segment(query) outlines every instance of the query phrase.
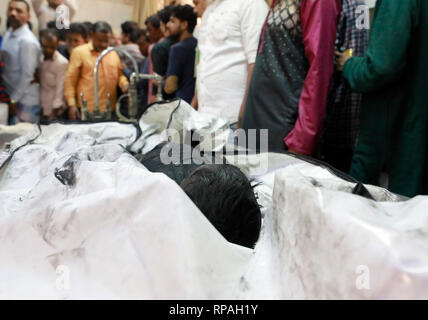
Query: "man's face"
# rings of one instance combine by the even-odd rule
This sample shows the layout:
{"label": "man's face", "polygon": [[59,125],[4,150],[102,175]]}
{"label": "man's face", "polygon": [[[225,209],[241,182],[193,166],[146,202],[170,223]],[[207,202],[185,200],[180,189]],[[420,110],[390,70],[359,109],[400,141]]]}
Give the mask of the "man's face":
{"label": "man's face", "polygon": [[194,6],[194,11],[198,18],[202,17],[202,16],[209,4],[207,0],[193,0]]}
{"label": "man's face", "polygon": [[100,52],[101,52],[108,48],[110,43],[111,34],[109,33],[105,33],[97,31],[98,32],[93,33],[92,36],[92,41],[95,51]]}
{"label": "man's face", "polygon": [[71,54],[73,50],[77,47],[86,43],[86,41],[80,33],[71,33],[67,34],[67,48],[69,53]]}
{"label": "man's face", "polygon": [[30,15],[27,8],[26,4],[24,2],[11,1],[9,4],[7,13],[8,21],[9,22],[11,27],[15,30],[19,28],[30,20]]}
{"label": "man's face", "polygon": [[187,27],[187,23],[185,22],[183,22],[177,18],[171,15],[170,20],[167,25],[167,27],[169,31],[171,36],[179,36],[185,31]]}
{"label": "man's face", "polygon": [[167,28],[167,24],[166,24],[162,22],[161,23],[161,31],[164,37],[168,37],[171,36],[169,29]]}
{"label": "man's face", "polygon": [[163,36],[161,30],[156,28],[149,22],[146,25],[148,36],[149,37],[151,42],[153,43],[157,43],[162,37]]}
{"label": "man's face", "polygon": [[137,43],[139,47],[140,51],[143,56],[148,57],[149,53],[149,48],[150,44],[147,40],[146,36],[145,35],[138,38]]}
{"label": "man's face", "polygon": [[44,57],[47,59],[51,59],[53,56],[58,47],[58,39],[54,38],[55,39],[42,39],[41,41]]}
{"label": "man's face", "polygon": [[57,7],[63,3],[63,0],[49,0],[47,1],[49,6],[52,8],[56,9]]}
{"label": "man's face", "polygon": [[121,35],[121,43],[124,44],[129,44],[131,41],[130,36],[122,32]]}

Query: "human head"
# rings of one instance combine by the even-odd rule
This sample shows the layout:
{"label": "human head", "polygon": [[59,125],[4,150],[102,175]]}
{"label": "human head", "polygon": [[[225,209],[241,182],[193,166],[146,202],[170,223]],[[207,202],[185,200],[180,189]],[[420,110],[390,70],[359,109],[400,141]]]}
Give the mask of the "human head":
{"label": "human head", "polygon": [[168,21],[169,23],[171,13],[174,6],[166,6],[164,9],[160,10],[157,14],[159,18],[160,22],[160,27],[164,37],[169,37],[170,35],[170,33],[167,27]]}
{"label": "human head", "polygon": [[181,5],[173,8],[171,14],[170,20],[167,26],[170,32],[171,36],[179,36],[186,32],[192,34],[195,28],[197,23],[197,19],[196,15],[193,11],[193,7],[189,5]]}
{"label": "human head", "polygon": [[121,40],[122,44],[136,43],[137,42],[139,27],[138,23],[133,21],[125,21],[121,26],[122,33],[121,36]]}
{"label": "human head", "polygon": [[27,1],[23,0],[13,0],[9,2],[8,7],[7,13],[8,21],[8,25],[14,30],[15,30],[28,23],[30,19],[30,7]]}
{"label": "human head", "polygon": [[45,29],[40,31],[40,41],[45,59],[51,59],[58,48],[58,34],[56,30],[52,29]]}
{"label": "human head", "polygon": [[143,29],[139,31],[138,36],[137,43],[139,47],[140,51],[143,56],[148,57],[149,53],[150,40],[148,36],[147,35],[147,31]]}
{"label": "human head", "polygon": [[119,34],[114,32],[111,34],[110,41],[110,46],[114,47],[118,47],[122,45],[122,38],[121,34]]}
{"label": "human head", "polygon": [[194,7],[194,11],[197,16],[197,17],[201,18],[206,9],[211,3],[211,1],[209,0],[193,0]]}
{"label": "human head", "polygon": [[[161,145],[142,157],[141,162],[150,171],[163,173],[180,185],[183,190],[219,232],[230,242],[253,249],[259,237],[261,228],[261,212],[254,193],[251,183],[238,167],[227,164],[200,164],[191,159],[185,159],[183,152],[183,146],[170,145],[171,150],[176,147],[180,147],[179,162],[166,165],[162,163],[161,158],[165,145]],[[223,163],[217,159],[210,159],[209,163]]]}
{"label": "human head", "polygon": [[67,31],[66,41],[68,53],[69,51],[70,55],[75,48],[88,42],[88,30],[84,24],[82,23],[72,23],[71,22],[70,27]]}
{"label": "human head", "polygon": [[56,31],[58,35],[58,41],[65,44],[66,43],[67,33],[67,29],[64,28],[58,29],[56,25],[56,21],[51,21],[47,23],[47,27],[48,29],[52,29]]}
{"label": "human head", "polygon": [[109,47],[111,35],[112,35],[112,29],[110,25],[106,22],[102,21],[98,21],[100,22],[96,22],[93,26],[91,40],[92,38],[92,43],[95,51],[100,52],[104,51],[105,50]]}
{"label": "human head", "polygon": [[92,35],[93,23],[88,21],[86,21],[82,23],[86,28],[88,32],[88,37],[90,37]]}
{"label": "human head", "polygon": [[145,23],[147,30],[151,43],[157,43],[161,38],[162,40],[163,35],[160,28],[160,22],[159,18],[156,14],[151,16],[146,19]]}

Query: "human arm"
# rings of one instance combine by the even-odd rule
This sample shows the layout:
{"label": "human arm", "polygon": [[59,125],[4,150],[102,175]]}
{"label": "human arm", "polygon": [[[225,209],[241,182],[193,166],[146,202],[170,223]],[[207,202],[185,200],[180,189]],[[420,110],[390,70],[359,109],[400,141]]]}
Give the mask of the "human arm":
{"label": "human arm", "polygon": [[70,120],[76,120],[79,116],[79,112],[77,108],[78,105],[76,100],[77,94],[77,85],[81,74],[82,64],[82,60],[79,52],[75,50],[72,53],[67,71],[67,74],[65,82],[64,93],[67,103],[69,110],[69,114]]}
{"label": "human arm", "polygon": [[294,128],[284,140],[286,146],[294,152],[311,156],[314,151],[317,139],[322,129],[322,125],[324,120],[329,88],[334,69],[334,51],[337,32],[337,23],[341,8],[341,0],[309,0],[302,2],[301,11],[301,20],[305,53],[310,66],[305,80],[298,107],[298,118]]}
{"label": "human arm", "polygon": [[21,68],[20,77],[17,85],[13,91],[10,95],[10,99],[19,102],[24,96],[28,89],[32,84],[35,77],[36,72],[40,62],[40,54],[41,52],[38,46],[34,43],[30,41],[23,40],[20,45],[19,55]]}
{"label": "human arm", "polygon": [[369,47],[365,57],[353,57],[344,63],[343,75],[353,89],[358,92],[366,93],[375,91],[385,87],[390,83],[398,79],[406,68],[407,62],[407,57],[412,34],[412,28],[417,12],[415,5],[415,1],[392,1],[378,0],[376,4],[375,14],[371,29]]}

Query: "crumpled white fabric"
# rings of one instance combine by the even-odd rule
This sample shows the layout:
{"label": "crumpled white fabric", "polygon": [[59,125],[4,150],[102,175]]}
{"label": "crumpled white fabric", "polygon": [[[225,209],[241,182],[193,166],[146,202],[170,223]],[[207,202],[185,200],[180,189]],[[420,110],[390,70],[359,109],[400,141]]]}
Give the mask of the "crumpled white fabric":
{"label": "crumpled white fabric", "polygon": [[[105,123],[101,124],[36,126],[22,131],[28,133],[12,142],[8,151],[2,151],[9,156],[0,173],[0,298],[74,299],[364,299],[427,298],[428,278],[428,232],[428,197],[419,197],[407,201],[380,188],[366,186],[377,202],[350,194],[356,184],[344,181],[325,169],[287,155],[269,154],[227,157],[228,161],[238,166],[259,184],[255,190],[264,215],[262,233],[254,251],[228,243],[215,229],[175,183],[163,175],[150,173],[127,152],[138,140],[138,130],[133,125]],[[263,161],[269,162],[262,173],[259,163]]]}

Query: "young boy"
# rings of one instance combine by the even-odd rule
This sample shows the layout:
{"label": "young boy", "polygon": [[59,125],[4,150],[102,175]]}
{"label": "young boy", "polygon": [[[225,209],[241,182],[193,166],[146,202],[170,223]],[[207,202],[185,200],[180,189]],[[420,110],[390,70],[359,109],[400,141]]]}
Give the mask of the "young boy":
{"label": "young boy", "polygon": [[53,120],[65,109],[64,90],[64,86],[67,73],[68,60],[61,55],[58,51],[58,36],[55,30],[49,29],[40,32],[40,39],[43,51],[43,56],[41,60],[40,74],[41,96],[41,104],[44,118],[48,120]]}

